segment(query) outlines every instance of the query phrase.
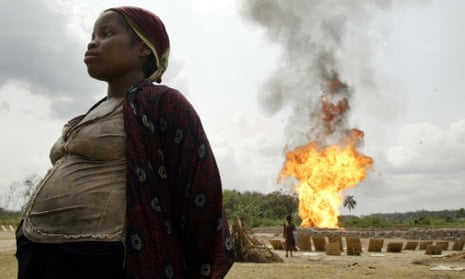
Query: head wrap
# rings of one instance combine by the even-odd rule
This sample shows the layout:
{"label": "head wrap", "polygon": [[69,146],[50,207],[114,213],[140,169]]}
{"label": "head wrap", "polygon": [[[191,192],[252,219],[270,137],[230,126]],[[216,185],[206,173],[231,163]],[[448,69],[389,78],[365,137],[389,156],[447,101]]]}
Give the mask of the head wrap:
{"label": "head wrap", "polygon": [[137,35],[151,50],[155,58],[156,67],[156,71],[148,77],[152,81],[161,82],[161,78],[168,65],[169,47],[169,38],[164,25],[160,18],[152,12],[138,7],[124,6],[107,9],[106,11],[116,11],[122,15]]}

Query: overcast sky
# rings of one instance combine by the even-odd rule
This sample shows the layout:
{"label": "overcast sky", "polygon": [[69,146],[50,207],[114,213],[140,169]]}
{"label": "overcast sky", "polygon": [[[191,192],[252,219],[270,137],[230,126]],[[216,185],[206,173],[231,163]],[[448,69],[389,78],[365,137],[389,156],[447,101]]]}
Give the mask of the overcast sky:
{"label": "overcast sky", "polygon": [[365,131],[364,145],[359,151],[373,158],[374,164],[365,181],[342,194],[354,195],[357,205],[352,214],[363,215],[379,212],[399,212],[421,210],[459,209],[465,206],[465,82],[462,76],[465,63],[465,37],[463,33],[465,1],[457,0],[405,1],[249,0],[155,1],[17,0],[1,2],[0,17],[0,128],[2,132],[0,148],[0,206],[4,205],[11,184],[33,174],[41,176],[51,167],[48,157],[49,150],[67,119],[84,112],[105,94],[105,84],[88,77],[82,60],[94,21],[103,9],[126,4],[136,5],[152,10],[164,21],[171,40],[171,57],[164,83],[182,91],[193,104],[200,116],[215,153],[225,189],[266,192],[279,191],[292,192],[293,183],[276,184],[276,180],[284,161],[284,149],[306,143],[302,134],[311,129],[311,120],[305,119],[320,93],[322,71],[334,69],[353,92],[347,126]]}

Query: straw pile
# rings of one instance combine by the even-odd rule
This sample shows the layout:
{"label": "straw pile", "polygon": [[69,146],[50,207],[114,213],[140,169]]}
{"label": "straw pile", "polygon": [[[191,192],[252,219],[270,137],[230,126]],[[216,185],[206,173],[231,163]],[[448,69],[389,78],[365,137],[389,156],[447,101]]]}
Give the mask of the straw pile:
{"label": "straw pile", "polygon": [[263,263],[280,262],[284,262],[278,255],[274,253],[262,243],[246,232],[240,218],[236,218],[232,226],[232,234],[235,256],[237,262],[246,262]]}
{"label": "straw pile", "polygon": [[326,252],[326,255],[339,256],[341,255],[340,244],[337,240],[336,242],[329,242],[327,243],[325,248]]}
{"label": "straw pile", "polygon": [[418,246],[418,242],[416,241],[409,241],[405,244],[404,249],[405,250],[416,250],[417,246]]}
{"label": "straw pile", "polygon": [[325,237],[321,237],[313,236],[312,239],[315,247],[315,251],[325,251],[326,243],[326,239]]}
{"label": "straw pile", "polygon": [[382,252],[383,245],[384,243],[384,239],[369,239],[368,252]]}
{"label": "straw pile", "polygon": [[447,241],[436,241],[435,244],[442,247],[440,248],[443,250],[448,250],[449,242]]}
{"label": "straw pile", "polygon": [[310,236],[305,234],[298,234],[298,241],[299,249],[302,251],[312,251],[312,248]]}
{"label": "straw pile", "polygon": [[339,248],[341,252],[343,249],[342,241],[342,237],[339,235],[330,235],[332,236],[328,236],[328,241],[329,243],[338,242],[339,244]]}
{"label": "straw pile", "polygon": [[465,244],[465,240],[456,240],[453,245],[452,250],[457,251],[462,251]]}
{"label": "straw pile", "polygon": [[354,238],[346,237],[346,245],[347,249],[346,253],[347,255],[351,255],[360,256],[362,250],[360,238]]}
{"label": "straw pile", "polygon": [[426,246],[426,249],[425,254],[428,255],[441,255],[442,253],[442,251],[441,246],[437,245],[434,245],[430,244]]}
{"label": "straw pile", "polygon": [[393,252],[397,253],[401,252],[403,244],[402,242],[391,242],[387,244],[387,252]]}
{"label": "straw pile", "polygon": [[432,245],[434,243],[431,241],[423,241],[419,243],[419,249],[421,250],[425,250],[428,245]]}
{"label": "straw pile", "polygon": [[269,242],[274,250],[284,250],[284,242],[282,240],[276,239],[270,239]]}

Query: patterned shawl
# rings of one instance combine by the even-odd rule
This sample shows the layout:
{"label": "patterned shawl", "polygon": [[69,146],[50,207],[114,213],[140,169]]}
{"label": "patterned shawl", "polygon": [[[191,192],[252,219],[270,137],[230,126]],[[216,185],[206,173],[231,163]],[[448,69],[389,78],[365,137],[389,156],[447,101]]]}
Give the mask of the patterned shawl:
{"label": "patterned shawl", "polygon": [[221,181],[214,156],[197,114],[189,102],[177,91],[166,86],[154,85],[147,79],[132,87],[129,91],[124,104],[124,115],[127,140],[127,218],[125,271],[128,278],[223,278],[233,264],[234,254],[228,225],[223,208]]}

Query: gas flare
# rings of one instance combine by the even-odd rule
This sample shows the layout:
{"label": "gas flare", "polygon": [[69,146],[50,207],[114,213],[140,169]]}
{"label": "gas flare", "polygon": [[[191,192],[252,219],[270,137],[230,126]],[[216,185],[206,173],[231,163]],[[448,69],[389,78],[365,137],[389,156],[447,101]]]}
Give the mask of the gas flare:
{"label": "gas flare", "polygon": [[[312,141],[308,144],[286,152],[286,160],[280,174],[278,181],[289,176],[294,176],[299,182],[296,188],[299,199],[299,214],[302,220],[302,227],[315,227],[338,228],[339,207],[342,203],[342,197],[341,192],[346,189],[354,187],[365,179],[366,171],[373,165],[373,159],[357,151],[357,147],[364,137],[364,132],[357,129],[339,130],[345,119],[345,115],[349,108],[348,99],[344,96],[349,93],[347,86],[336,78],[330,84],[321,96],[321,132],[314,137],[319,139]],[[332,145],[326,144],[322,141],[338,135],[338,141]]]}
{"label": "gas flare", "polygon": [[[282,55],[274,70],[260,91],[259,101],[263,109],[270,114],[274,114],[287,107],[293,110],[286,124],[285,133],[290,147],[280,177],[295,176],[299,181],[300,214],[306,226],[319,226],[336,227],[341,190],[352,187],[364,179],[366,170],[374,163],[372,159],[361,154],[357,150],[363,138],[363,133],[348,125],[349,98],[352,92],[350,87],[343,83],[338,77],[337,72],[342,70],[354,77],[364,77],[356,81],[357,85],[371,84],[376,80],[366,55],[372,47],[370,36],[364,36],[370,27],[372,16],[377,11],[391,6],[389,1],[364,1],[338,1],[304,0],[285,1],[277,0],[243,0],[243,14],[254,23],[263,28],[270,40],[282,47]],[[363,39],[359,47],[367,51],[352,53],[352,47],[359,43],[358,39]],[[318,83],[324,86],[320,98],[314,95],[315,89]],[[357,64],[343,65],[344,61],[357,61]],[[351,33],[356,31],[355,42]],[[341,61],[342,56],[348,58]],[[356,57],[359,53],[364,56]]]}

